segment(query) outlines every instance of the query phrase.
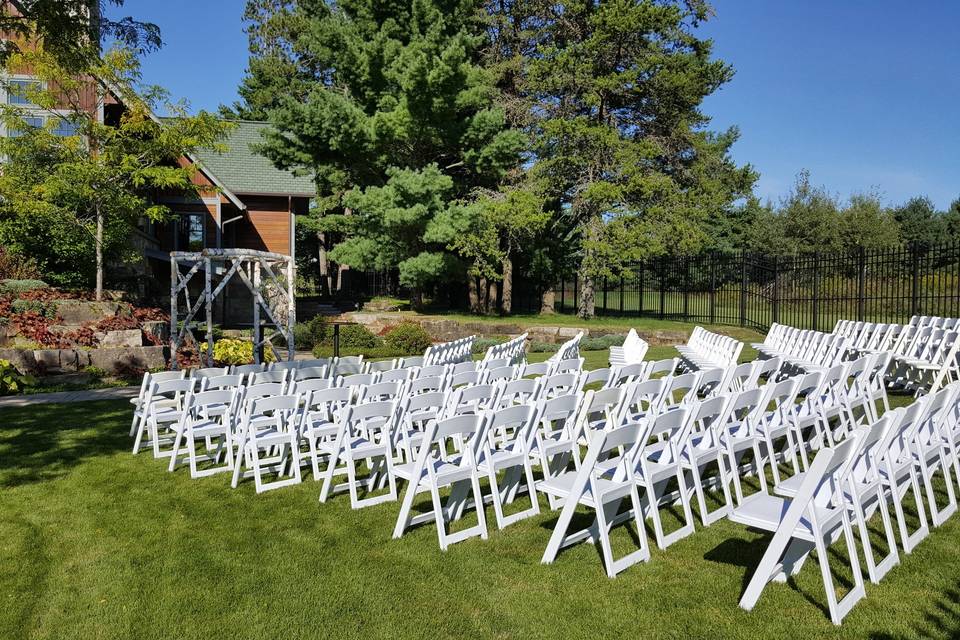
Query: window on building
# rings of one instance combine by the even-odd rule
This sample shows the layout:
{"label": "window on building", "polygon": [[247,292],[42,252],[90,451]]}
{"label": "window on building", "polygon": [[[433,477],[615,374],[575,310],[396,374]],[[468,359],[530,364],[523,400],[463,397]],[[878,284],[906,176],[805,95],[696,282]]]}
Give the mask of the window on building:
{"label": "window on building", "polygon": [[200,251],[204,248],[205,230],[204,219],[205,221],[205,214],[199,213],[186,213],[180,215],[178,222],[175,226],[176,232],[174,245],[176,250],[181,251]]}
{"label": "window on building", "polygon": [[[24,124],[30,127],[39,128],[44,126],[44,121],[42,117],[35,116],[23,117]],[[8,133],[9,137],[18,137],[24,133],[24,131],[19,129],[10,129]]]}
{"label": "window on building", "polygon": [[77,125],[66,118],[60,118],[57,122],[56,126],[53,130],[54,135],[65,137],[73,136],[77,135]]}
{"label": "window on building", "polygon": [[7,90],[7,100],[8,104],[34,106],[27,94],[31,91],[39,89],[41,85],[39,81],[31,80],[9,80]]}

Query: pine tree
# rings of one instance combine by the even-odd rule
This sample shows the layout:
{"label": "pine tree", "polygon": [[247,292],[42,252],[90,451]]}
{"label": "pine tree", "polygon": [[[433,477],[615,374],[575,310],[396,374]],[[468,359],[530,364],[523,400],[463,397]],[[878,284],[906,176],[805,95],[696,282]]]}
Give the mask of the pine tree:
{"label": "pine tree", "polygon": [[490,3],[492,45],[500,86],[520,112],[531,114],[528,128],[534,141],[531,177],[547,186],[548,193],[557,203],[557,215],[570,222],[581,243],[579,314],[584,317],[594,316],[594,281],[634,261],[657,253],[694,251],[704,242],[703,229],[709,215],[724,213],[737,200],[749,194],[756,176],[750,167],[737,167],[727,153],[737,136],[736,129],[717,135],[704,130],[710,120],[699,110],[703,99],[733,77],[730,66],[711,58],[711,42],[697,37],[693,30],[710,15],[710,6],[700,0],[655,2],[651,0],[576,0],[550,3],[537,1]]}
{"label": "pine tree", "polygon": [[466,266],[450,247],[458,235],[476,227],[477,208],[470,205],[479,189],[496,189],[505,172],[517,165],[526,141],[522,134],[509,128],[504,110],[496,104],[497,93],[491,74],[480,65],[480,48],[484,40],[482,13],[474,0],[401,0],[387,5],[373,0],[350,0],[333,4],[317,0],[302,0],[295,12],[304,29],[297,39],[300,68],[312,74],[306,97],[287,96],[268,114],[274,128],[262,149],[278,166],[315,172],[324,216],[317,228],[345,232],[347,237],[330,253],[333,259],[357,268],[399,267],[401,283],[419,292],[453,277],[462,281]]}

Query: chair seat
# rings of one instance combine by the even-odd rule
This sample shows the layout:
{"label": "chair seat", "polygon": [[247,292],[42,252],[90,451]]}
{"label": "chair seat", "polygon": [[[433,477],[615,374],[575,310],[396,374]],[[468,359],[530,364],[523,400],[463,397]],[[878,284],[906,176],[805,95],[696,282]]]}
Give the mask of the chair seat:
{"label": "chair seat", "polygon": [[791,498],[795,496],[805,476],[805,472],[800,472],[783,481],[774,488],[775,493],[781,496]]}
{"label": "chair seat", "polygon": [[495,450],[484,455],[478,465],[479,470],[485,473],[491,469],[495,472],[503,469],[523,464],[527,458],[523,452],[510,448]]}
{"label": "chair seat", "polygon": [[[566,499],[570,496],[577,478],[578,472],[567,472],[554,477],[547,478],[537,483],[538,490],[553,496]],[[599,492],[601,500],[616,495],[626,495],[630,490],[629,483],[602,478],[594,478],[594,484]],[[596,508],[597,504],[590,485],[588,484],[579,502],[584,505]]]}
{"label": "chair seat", "polygon": [[[445,486],[461,480],[466,480],[471,477],[472,471],[469,467],[461,466],[459,457],[449,460],[443,460],[436,456],[431,456],[428,464],[432,469],[439,486]],[[394,474],[398,477],[404,479],[413,484],[415,481],[418,486],[428,486],[429,470],[425,467],[419,479],[414,479],[418,462],[410,462],[393,466]]]}
{"label": "chair seat", "polygon": [[[747,497],[729,516],[730,520],[744,525],[772,532],[777,530],[790,505],[790,499],[759,493]],[[830,510],[817,507],[817,518],[826,534],[834,523],[840,519],[840,509]],[[793,532],[794,537],[809,541],[814,541],[813,527],[805,514],[798,523]]]}

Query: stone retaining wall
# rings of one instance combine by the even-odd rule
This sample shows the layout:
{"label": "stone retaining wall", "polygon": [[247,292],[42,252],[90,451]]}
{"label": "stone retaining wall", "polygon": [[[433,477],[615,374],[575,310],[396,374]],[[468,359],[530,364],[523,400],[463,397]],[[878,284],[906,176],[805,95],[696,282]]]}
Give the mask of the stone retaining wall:
{"label": "stone retaining wall", "polygon": [[90,349],[0,349],[0,359],[9,360],[20,373],[67,372],[78,372],[89,366],[97,367],[111,373],[118,373],[135,369],[156,369],[165,367],[169,356],[169,348],[162,346],[125,347]]}
{"label": "stone retaining wall", "polygon": [[[484,337],[515,336],[527,332],[531,341],[560,344],[573,337],[581,330],[587,337],[598,337],[606,335],[625,335],[628,329],[620,327],[577,327],[542,325],[525,326],[504,320],[503,322],[465,322],[447,319],[440,316],[413,316],[404,314],[384,313],[355,312],[338,316],[340,320],[357,322],[364,325],[374,333],[378,333],[403,321],[413,321],[421,325],[436,341],[443,342],[473,335]],[[667,330],[640,330],[639,335],[653,346],[683,344],[689,336],[689,331]]]}

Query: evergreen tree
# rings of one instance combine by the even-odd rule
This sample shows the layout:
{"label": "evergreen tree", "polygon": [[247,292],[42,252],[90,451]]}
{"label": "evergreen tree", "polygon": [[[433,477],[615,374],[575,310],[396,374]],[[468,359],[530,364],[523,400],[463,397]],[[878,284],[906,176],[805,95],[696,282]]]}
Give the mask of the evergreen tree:
{"label": "evergreen tree", "polygon": [[590,318],[594,312],[594,281],[633,261],[661,253],[694,251],[704,244],[703,227],[708,215],[725,213],[738,200],[749,194],[756,176],[750,167],[736,167],[727,153],[737,136],[735,128],[717,135],[704,130],[709,120],[699,109],[702,100],[732,77],[731,67],[711,58],[712,42],[695,37],[694,29],[711,14],[709,5],[701,0],[655,2],[651,0],[573,0],[556,3],[490,3],[491,58],[497,62],[499,84],[521,112],[529,113],[534,159],[531,176],[547,187],[548,198],[557,201],[557,213],[572,223],[581,243],[579,315]]}
{"label": "evergreen tree", "polygon": [[893,215],[900,228],[900,234],[904,244],[913,245],[930,246],[940,241],[944,238],[946,231],[943,218],[938,212],[932,200],[925,196],[913,198],[894,210]]}
{"label": "evergreen tree", "polygon": [[495,189],[506,172],[518,164],[525,137],[508,127],[504,110],[496,105],[497,93],[490,74],[479,65],[484,23],[473,0],[401,0],[387,5],[371,0],[350,0],[334,4],[318,0],[300,0],[295,14],[304,29],[297,39],[300,66],[312,76],[306,97],[286,95],[269,114],[273,128],[261,150],[280,167],[314,171],[321,196],[319,229],[342,231],[348,237],[331,251],[331,258],[354,267],[399,267],[401,283],[418,292],[454,276],[462,281],[465,267],[450,248],[457,235],[475,227],[477,208],[470,205],[479,189]]}
{"label": "evergreen tree", "polygon": [[248,38],[249,58],[246,73],[237,91],[242,100],[220,110],[226,115],[246,120],[265,120],[270,110],[276,108],[284,98],[302,99],[308,91],[312,77],[307,68],[303,66],[297,46],[297,41],[304,28],[304,16],[296,10],[296,0],[247,0],[243,17]]}

